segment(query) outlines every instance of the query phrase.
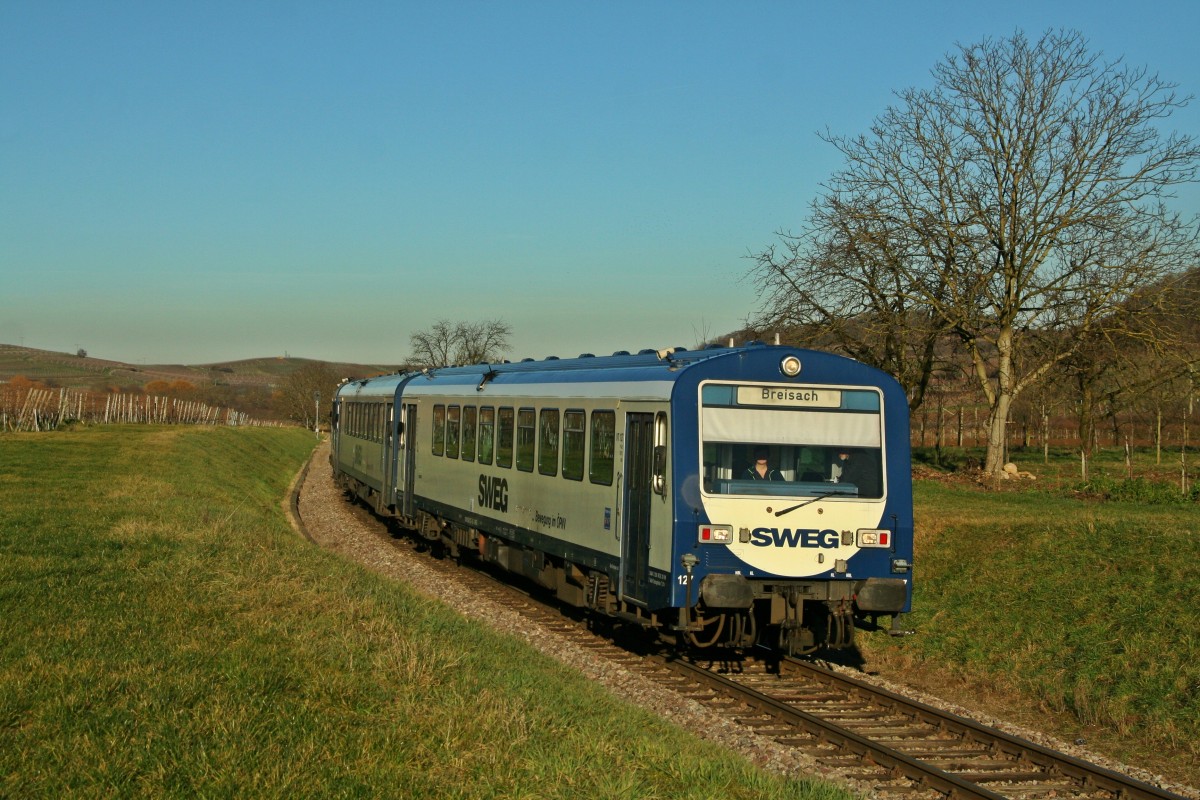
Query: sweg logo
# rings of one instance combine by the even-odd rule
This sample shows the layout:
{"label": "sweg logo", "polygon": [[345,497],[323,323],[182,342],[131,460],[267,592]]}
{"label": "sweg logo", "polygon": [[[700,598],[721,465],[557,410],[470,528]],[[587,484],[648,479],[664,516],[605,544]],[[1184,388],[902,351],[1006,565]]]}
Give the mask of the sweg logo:
{"label": "sweg logo", "polygon": [[754,529],[751,533],[751,544],[760,547],[792,547],[836,549],[840,542],[840,537],[836,530],[828,529],[823,530],[813,529],[783,529],[762,527]]}
{"label": "sweg logo", "polygon": [[480,506],[502,512],[506,512],[508,504],[508,488],[507,479],[492,477],[480,474],[478,485],[478,501]]}

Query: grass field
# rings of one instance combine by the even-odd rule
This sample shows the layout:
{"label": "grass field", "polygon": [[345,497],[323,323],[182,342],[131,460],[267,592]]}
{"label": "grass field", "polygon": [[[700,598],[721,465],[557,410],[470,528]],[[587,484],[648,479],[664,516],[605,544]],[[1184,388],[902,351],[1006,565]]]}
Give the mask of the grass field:
{"label": "grass field", "polygon": [[[1081,487],[1073,454],[1060,454],[1045,466],[1040,453],[1016,463],[1039,478],[990,491],[973,482],[944,475],[916,482],[917,536],[913,625],[918,634],[896,642],[868,636],[864,641],[872,662],[890,672],[927,675],[974,707],[984,702],[1003,715],[1043,726],[1052,724],[1068,741],[1077,738],[1135,762],[1159,767],[1172,776],[1200,783],[1200,508],[1180,498],[1179,483],[1152,486],[1157,468],[1165,482],[1178,467],[1156,467],[1149,453],[1137,453],[1136,480],[1127,485],[1122,453],[1101,454],[1093,465],[1091,485]],[[1143,502],[1100,500],[1105,496],[1141,496]]]}
{"label": "grass field", "polygon": [[826,784],[782,780],[625,704],[548,658],[304,542],[290,529],[279,506],[290,480],[313,448],[312,434],[297,429],[116,427],[0,437],[0,797],[219,797],[684,798],[846,798]]}

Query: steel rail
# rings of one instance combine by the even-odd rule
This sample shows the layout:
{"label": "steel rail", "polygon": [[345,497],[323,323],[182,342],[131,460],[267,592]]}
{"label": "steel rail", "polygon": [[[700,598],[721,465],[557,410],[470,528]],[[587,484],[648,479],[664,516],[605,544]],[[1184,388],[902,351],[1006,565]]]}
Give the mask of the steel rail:
{"label": "steel rail", "polygon": [[1051,749],[1022,738],[903,696],[880,687],[795,659],[785,659],[781,662],[790,669],[802,672],[807,677],[836,688],[852,687],[856,693],[896,712],[956,734],[968,741],[988,747],[1015,759],[1020,759],[1078,782],[1081,786],[1108,792],[1124,800],[1186,800],[1181,796],[1100,766]]}
{"label": "steel rail", "polygon": [[800,728],[822,741],[829,742],[860,757],[868,758],[877,765],[895,771],[920,784],[958,800],[1007,800],[1006,796],[992,791],[953,774],[939,769],[880,743],[859,735],[809,712],[803,711],[763,693],[699,666],[680,660],[668,660],[669,667],[691,679],[717,687],[722,693],[735,695],[749,706]]}

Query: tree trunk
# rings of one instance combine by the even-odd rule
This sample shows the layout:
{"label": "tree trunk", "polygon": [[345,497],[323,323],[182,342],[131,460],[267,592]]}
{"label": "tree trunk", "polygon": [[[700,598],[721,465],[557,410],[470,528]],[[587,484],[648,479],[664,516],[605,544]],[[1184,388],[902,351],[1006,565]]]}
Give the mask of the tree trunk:
{"label": "tree trunk", "polygon": [[989,417],[989,433],[984,470],[989,474],[998,477],[1002,472],[1006,457],[1006,431],[1009,411],[1012,399],[1008,394],[998,394]]}
{"label": "tree trunk", "polygon": [[[985,465],[985,472],[997,478],[1001,475],[1006,458],[1006,429],[1012,403],[1015,398],[1012,367],[1013,349],[1013,331],[1009,325],[1001,328],[996,340],[997,356],[997,371],[995,379],[994,391],[989,393],[991,402],[988,441]],[[978,374],[986,381],[985,371],[979,367]]]}
{"label": "tree trunk", "polygon": [[1090,386],[1085,382],[1081,387],[1077,418],[1078,422],[1078,436],[1081,448],[1089,455],[1093,452],[1093,447],[1095,439],[1095,433],[1094,400]]}

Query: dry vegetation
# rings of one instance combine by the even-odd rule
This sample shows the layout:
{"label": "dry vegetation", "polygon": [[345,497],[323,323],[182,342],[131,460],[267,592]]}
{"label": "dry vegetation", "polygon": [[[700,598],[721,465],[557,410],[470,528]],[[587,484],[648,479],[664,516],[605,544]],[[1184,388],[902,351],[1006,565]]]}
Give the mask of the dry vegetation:
{"label": "dry vegetation", "polygon": [[[105,395],[151,396],[233,410],[252,419],[295,422],[310,428],[312,421],[311,399],[314,388],[323,391],[327,404],[339,379],[393,372],[396,366],[320,362],[302,358],[276,357],[198,365],[142,365],[0,343],[0,401],[10,418],[18,414],[29,389],[72,389],[90,393],[89,408],[105,408]],[[321,383],[297,385],[296,377],[314,373]],[[289,396],[289,392],[305,399],[302,403]]]}

